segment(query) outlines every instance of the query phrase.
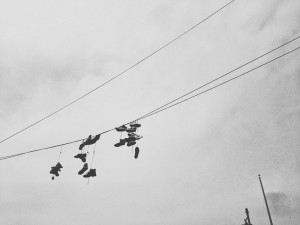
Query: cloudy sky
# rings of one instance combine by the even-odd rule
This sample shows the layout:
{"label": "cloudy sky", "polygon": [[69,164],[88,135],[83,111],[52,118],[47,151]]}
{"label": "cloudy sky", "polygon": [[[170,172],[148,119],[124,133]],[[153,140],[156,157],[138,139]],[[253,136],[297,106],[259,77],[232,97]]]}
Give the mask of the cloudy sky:
{"label": "cloudy sky", "polygon": [[[114,148],[120,137],[116,131],[103,135],[97,145],[94,165],[97,170],[97,177],[90,179],[90,184],[77,174],[83,165],[74,155],[79,153],[77,144],[65,146],[60,161],[64,167],[60,176],[53,181],[49,173],[50,167],[56,164],[59,153],[59,148],[0,161],[0,223],[7,225],[57,224],[156,225],[167,224],[178,225],[183,224],[234,225],[243,223],[245,207],[249,208],[252,223],[256,225],[269,224],[257,175],[261,173],[269,201],[274,225],[298,225],[300,218],[300,138],[300,78],[299,51],[288,56],[204,95],[142,121],[140,132],[144,137],[139,143],[141,151],[138,160],[134,159],[131,149],[126,147]],[[229,1],[226,0],[101,0],[82,1],[78,0],[43,1],[31,0],[0,0],[0,136],[1,140],[59,108],[111,78],[189,28]],[[8,155],[79,139],[107,130],[132,120],[246,62],[300,34],[300,0],[238,0],[224,10],[161,52],[74,105],[0,145],[0,156]],[[235,73],[231,77],[249,69],[300,45],[300,40]]]}

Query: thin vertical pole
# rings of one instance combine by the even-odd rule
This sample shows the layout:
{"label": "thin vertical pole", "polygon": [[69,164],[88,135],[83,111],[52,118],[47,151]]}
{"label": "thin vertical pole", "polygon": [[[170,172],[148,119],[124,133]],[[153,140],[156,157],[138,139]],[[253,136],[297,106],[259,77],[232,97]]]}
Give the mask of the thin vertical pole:
{"label": "thin vertical pole", "polygon": [[266,207],[267,209],[268,214],[270,222],[270,225],[274,225],[273,224],[270,212],[267,201],[264,190],[260,175],[258,175],[260,182],[264,198]]}
{"label": "thin vertical pole", "polygon": [[248,209],[247,207],[245,210],[247,218],[249,225],[251,225],[251,223]]}

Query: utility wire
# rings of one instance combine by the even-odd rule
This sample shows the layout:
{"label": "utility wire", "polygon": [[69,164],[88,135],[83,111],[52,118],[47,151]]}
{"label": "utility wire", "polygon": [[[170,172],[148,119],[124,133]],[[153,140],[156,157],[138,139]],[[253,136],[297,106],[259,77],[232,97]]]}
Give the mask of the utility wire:
{"label": "utility wire", "polygon": [[198,96],[214,89],[225,84],[243,76],[266,65],[293,52],[300,49],[300,47],[298,47],[294,49],[271,60],[256,67],[241,74],[223,82],[208,89],[192,96],[178,102],[162,109],[154,112],[153,113],[143,117],[143,119],[152,116],[165,110],[173,107],[184,102],[189,100]]}
{"label": "utility wire", "polygon": [[147,116],[152,114],[157,111],[167,106],[176,101],[181,99],[186,96],[216,81],[238,70],[255,61],[285,46],[286,45],[290,44],[290,43],[295,41],[300,38],[300,35],[283,44],[255,58],[236,68],[214,79],[206,83],[187,93],[165,104],[159,107],[148,113],[137,119],[138,120],[140,120],[147,117]]}
{"label": "utility wire", "polygon": [[26,127],[16,132],[0,141],[0,143],[2,143],[13,137],[26,130],[43,121],[59,112],[72,105],[78,101],[84,98],[102,87],[107,84],[124,74],[146,60],[162,50],[188,33],[193,30],[201,24],[219,12],[228,6],[236,0],[232,0],[202,20],[181,34],[165,44],[150,54],[140,60],[120,73],[90,91],[74,100],[66,105],[53,112],[37,121]]}
{"label": "utility wire", "polygon": [[[143,117],[143,119],[147,118],[161,112],[166,110],[191,99],[196,97],[200,95],[210,91],[225,84],[243,76],[266,65],[279,59],[300,49],[300,47],[298,47],[291,50],[289,51],[264,63],[245,72],[226,81],[212,87],[204,91],[194,95],[181,101],[162,109],[153,113]],[[79,140],[52,146],[38,149],[30,151],[17,154],[10,155],[6,156],[0,158],[0,160],[3,160],[15,157],[22,155],[45,150],[57,147],[74,143],[84,140],[85,139],[81,139]],[[115,129],[111,129],[100,133],[100,135],[111,131]]]}

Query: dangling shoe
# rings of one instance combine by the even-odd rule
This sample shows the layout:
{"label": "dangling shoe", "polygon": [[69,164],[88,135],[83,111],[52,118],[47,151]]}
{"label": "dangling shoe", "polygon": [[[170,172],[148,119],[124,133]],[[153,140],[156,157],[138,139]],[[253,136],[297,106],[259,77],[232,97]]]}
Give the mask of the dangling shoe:
{"label": "dangling shoe", "polygon": [[86,162],[86,153],[82,154],[84,153],[80,153],[76,155],[75,154],[74,158],[79,158],[83,161],[81,162]]}
{"label": "dangling shoe", "polygon": [[88,171],[88,165],[86,162],[83,167],[78,173],[80,175],[82,175],[87,169]]}
{"label": "dangling shoe", "polygon": [[139,154],[139,147],[136,147],[135,149],[135,153],[134,158],[137,159]]}
{"label": "dangling shoe", "polygon": [[141,124],[136,123],[132,123],[131,125],[130,123],[130,127],[134,127],[135,128],[141,127]]}
{"label": "dangling shoe", "polygon": [[125,139],[120,139],[120,142],[115,144],[114,146],[117,147],[121,147],[119,146],[125,145],[126,142]]}
{"label": "dangling shoe", "polygon": [[79,149],[80,150],[82,150],[85,145],[85,142],[84,142],[80,144]]}
{"label": "dangling shoe", "polygon": [[127,145],[128,146],[132,146],[136,144],[136,142],[134,141],[130,141],[132,142],[128,142]]}
{"label": "dangling shoe", "polygon": [[60,169],[63,168],[63,167],[59,161],[55,167]]}
{"label": "dangling shoe", "polygon": [[130,127],[132,128],[128,128],[127,127],[126,132],[131,133],[136,132],[136,128],[134,127]]}
{"label": "dangling shoe", "polygon": [[91,169],[90,172],[90,177],[95,177],[96,175],[96,169]]}
{"label": "dangling shoe", "polygon": [[131,136],[127,138],[127,142],[131,142],[136,140],[135,136]]}
{"label": "dangling shoe", "polygon": [[94,177],[96,176],[96,169],[90,169],[89,172],[82,176],[85,178]]}
{"label": "dangling shoe", "polygon": [[136,135],[135,135],[135,139],[138,140],[139,140],[144,136]]}
{"label": "dangling shoe", "polygon": [[52,174],[56,176],[59,176],[58,172],[59,168],[55,167],[50,167],[53,169],[50,170],[50,174]]}
{"label": "dangling shoe", "polygon": [[92,140],[92,136],[90,134],[88,138],[85,142],[85,145],[89,145],[93,144],[99,139],[100,135],[96,135]]}
{"label": "dangling shoe", "polygon": [[79,149],[80,150],[82,150],[85,145],[91,141],[92,136],[90,134],[89,137],[84,141],[80,144]]}
{"label": "dangling shoe", "polygon": [[121,132],[125,131],[127,128],[125,125],[123,125],[114,129],[116,129],[116,131]]}

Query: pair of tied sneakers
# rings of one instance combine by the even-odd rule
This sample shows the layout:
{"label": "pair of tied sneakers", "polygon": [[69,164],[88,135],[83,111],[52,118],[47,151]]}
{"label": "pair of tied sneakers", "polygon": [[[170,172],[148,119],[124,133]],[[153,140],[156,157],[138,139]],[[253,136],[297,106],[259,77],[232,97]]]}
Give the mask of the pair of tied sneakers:
{"label": "pair of tied sneakers", "polygon": [[[84,175],[83,176],[84,178],[95,177],[96,175],[96,169],[91,169]],[[86,162],[83,167],[78,173],[80,175],[82,175],[87,169],[88,171],[88,165]]]}

